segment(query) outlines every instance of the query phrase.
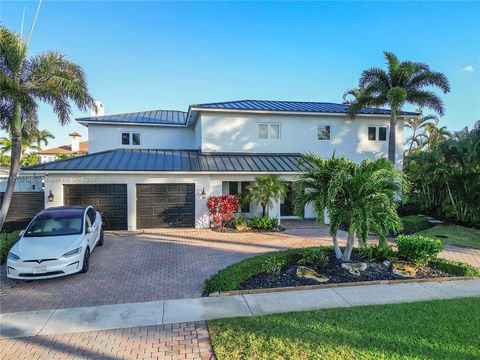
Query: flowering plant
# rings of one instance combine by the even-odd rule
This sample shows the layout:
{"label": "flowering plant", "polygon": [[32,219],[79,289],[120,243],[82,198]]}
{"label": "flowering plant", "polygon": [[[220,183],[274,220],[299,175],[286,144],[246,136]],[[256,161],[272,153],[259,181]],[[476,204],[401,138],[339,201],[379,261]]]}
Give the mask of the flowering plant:
{"label": "flowering plant", "polygon": [[231,219],[233,214],[237,211],[239,204],[238,198],[234,195],[221,195],[219,196],[211,196],[208,200],[207,205],[209,212],[212,217],[215,226],[220,227],[227,221]]}

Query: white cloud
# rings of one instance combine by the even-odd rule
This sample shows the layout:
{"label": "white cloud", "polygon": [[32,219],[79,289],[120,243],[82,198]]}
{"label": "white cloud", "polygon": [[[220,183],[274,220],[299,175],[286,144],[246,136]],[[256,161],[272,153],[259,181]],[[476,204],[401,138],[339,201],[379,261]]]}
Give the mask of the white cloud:
{"label": "white cloud", "polygon": [[464,67],[460,70],[463,72],[471,73],[475,70],[474,69],[472,65],[468,65]]}

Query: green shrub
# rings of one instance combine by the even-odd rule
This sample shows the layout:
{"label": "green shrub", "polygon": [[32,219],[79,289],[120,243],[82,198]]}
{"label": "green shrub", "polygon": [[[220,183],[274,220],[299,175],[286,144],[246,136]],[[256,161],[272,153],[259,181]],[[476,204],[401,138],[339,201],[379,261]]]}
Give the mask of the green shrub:
{"label": "green shrub", "polygon": [[397,259],[397,254],[390,245],[380,245],[376,246],[376,245],[366,247],[358,249],[355,254],[361,259],[372,261],[385,261],[383,260],[396,261]]}
{"label": "green shrub", "polygon": [[430,267],[445,271],[452,275],[459,276],[467,276],[480,277],[480,268],[476,268],[469,264],[455,261],[437,258],[429,262]]}
{"label": "green shrub", "polygon": [[327,264],[328,258],[328,257],[324,249],[318,248],[309,248],[304,251],[304,252],[301,257],[297,262],[299,264],[307,266],[312,266],[318,268],[322,267]]}
{"label": "green shrub", "polygon": [[433,226],[434,225],[430,223],[426,217],[422,216],[413,215],[409,215],[409,216],[400,217],[403,225],[403,232],[407,234],[410,234],[418,232],[429,228]]}
{"label": "green shrub", "polygon": [[7,257],[8,253],[11,248],[19,238],[19,231],[14,231],[16,232],[6,233],[0,233],[0,263],[2,264],[6,262]]}
{"label": "green shrub", "polygon": [[274,229],[278,227],[279,223],[278,219],[273,217],[272,218],[256,216],[251,218],[248,221],[248,225],[255,229],[264,230],[270,230]]}
{"label": "green shrub", "polygon": [[430,238],[420,235],[399,235],[396,239],[398,250],[398,256],[405,260],[414,262],[418,265],[427,263],[436,258],[438,254],[443,248],[443,243],[439,240]]}
{"label": "green shrub", "polygon": [[[302,258],[304,253],[311,248],[304,248],[300,249],[291,249],[283,251],[272,252],[252,257],[231,265],[220,271],[208,279],[205,283],[204,288],[204,292],[208,294],[216,292],[229,291],[235,290],[239,285],[254,276],[266,272],[269,264],[268,259],[272,258],[284,262],[285,266],[298,262],[298,260]],[[320,247],[326,254],[333,253],[333,248],[331,247]]]}
{"label": "green shrub", "polygon": [[224,225],[225,227],[234,229],[239,225],[248,225],[248,219],[242,214],[236,215],[238,214],[234,215],[233,214],[232,218],[227,221]]}
{"label": "green shrub", "polygon": [[283,258],[271,257],[267,259],[266,259],[263,265],[263,267],[267,273],[275,275],[279,275],[283,267],[284,268],[287,264],[287,259]]}

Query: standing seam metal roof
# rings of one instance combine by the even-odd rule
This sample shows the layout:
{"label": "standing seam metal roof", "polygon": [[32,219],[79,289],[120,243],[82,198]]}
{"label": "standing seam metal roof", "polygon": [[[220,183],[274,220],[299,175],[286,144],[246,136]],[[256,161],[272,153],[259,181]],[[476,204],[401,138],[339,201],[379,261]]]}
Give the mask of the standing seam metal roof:
{"label": "standing seam metal roof", "polygon": [[204,153],[194,150],[174,150],[116,149],[58,161],[46,163],[24,168],[24,170],[47,171],[136,171],[159,171],[212,172],[299,172],[301,168],[298,163],[302,154],[292,153],[280,154],[270,153],[266,154],[248,153]]}
{"label": "standing seam metal roof", "polygon": [[155,124],[178,125],[185,125],[187,113],[182,111],[170,110],[154,110],[150,111],[136,112],[128,113],[107,115],[101,116],[78,118],[77,121],[82,122],[96,122],[100,123],[105,122],[132,123]]}

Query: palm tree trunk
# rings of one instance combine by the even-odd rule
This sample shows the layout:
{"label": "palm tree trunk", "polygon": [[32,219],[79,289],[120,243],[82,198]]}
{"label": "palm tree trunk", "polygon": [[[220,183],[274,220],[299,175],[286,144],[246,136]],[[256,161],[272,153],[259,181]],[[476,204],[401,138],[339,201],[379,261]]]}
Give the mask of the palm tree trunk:
{"label": "palm tree trunk", "polygon": [[263,205],[262,203],[262,217],[265,217],[266,213],[266,205]]}
{"label": "palm tree trunk", "polygon": [[333,244],[334,244],[334,248],[336,259],[342,259],[342,252],[339,246],[337,238],[337,234],[335,233],[336,234],[332,234]]}
{"label": "palm tree trunk", "polygon": [[342,260],[345,261],[349,261],[351,257],[352,252],[354,247],[355,237],[355,230],[350,225],[347,238],[347,242],[346,247],[343,253]]}
{"label": "palm tree trunk", "polygon": [[397,126],[396,110],[392,108],[391,110],[390,125],[389,135],[388,150],[388,159],[394,163],[395,163],[396,143],[396,124]]}
{"label": "palm tree trunk", "polygon": [[408,155],[410,155],[413,147],[413,143],[415,139],[416,133],[416,127],[414,127],[413,130],[412,136],[412,140],[408,151]]}
{"label": "palm tree trunk", "polygon": [[14,113],[13,116],[12,137],[11,160],[10,169],[6,190],[4,194],[3,201],[0,210],[0,230],[2,229],[8,212],[13,195],[15,185],[18,172],[20,165],[22,141],[21,120],[21,109],[20,105],[15,105]]}

